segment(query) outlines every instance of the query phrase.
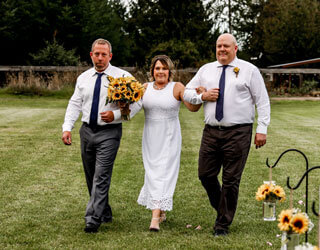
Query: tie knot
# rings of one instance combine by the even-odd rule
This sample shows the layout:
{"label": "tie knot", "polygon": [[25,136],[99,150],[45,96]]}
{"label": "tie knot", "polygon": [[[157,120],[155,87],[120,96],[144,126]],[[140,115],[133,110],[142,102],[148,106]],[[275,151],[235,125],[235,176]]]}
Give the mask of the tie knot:
{"label": "tie knot", "polygon": [[103,72],[101,73],[97,72],[98,78],[102,78],[101,77],[104,73]]}
{"label": "tie knot", "polygon": [[224,65],[222,66],[224,70],[230,65]]}

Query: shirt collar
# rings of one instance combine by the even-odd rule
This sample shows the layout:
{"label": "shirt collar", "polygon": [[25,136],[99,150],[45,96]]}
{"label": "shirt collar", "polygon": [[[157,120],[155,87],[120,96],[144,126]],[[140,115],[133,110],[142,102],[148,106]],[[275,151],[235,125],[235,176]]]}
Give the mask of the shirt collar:
{"label": "shirt collar", "polygon": [[109,75],[111,74],[107,74],[111,71],[112,66],[113,67],[110,63],[109,61],[109,64],[107,68],[102,72],[99,72],[95,70],[97,69],[93,68],[93,72],[92,76],[94,76],[98,73],[104,73],[105,75]]}
{"label": "shirt collar", "polygon": [[[237,56],[236,58],[235,56],[234,60],[229,63],[228,66],[232,67],[236,67],[238,60]],[[222,67],[223,65],[219,62],[217,60],[218,66],[216,67]]]}

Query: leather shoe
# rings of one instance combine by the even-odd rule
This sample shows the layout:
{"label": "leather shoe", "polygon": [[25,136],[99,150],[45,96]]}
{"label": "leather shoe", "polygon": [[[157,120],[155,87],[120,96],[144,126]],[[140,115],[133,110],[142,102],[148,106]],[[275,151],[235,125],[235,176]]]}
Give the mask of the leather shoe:
{"label": "leather shoe", "polygon": [[88,223],[84,229],[85,232],[88,233],[97,233],[99,226],[100,225],[91,224],[93,223]]}
{"label": "leather shoe", "polygon": [[227,236],[228,235],[228,231],[226,230],[221,229],[217,229],[216,231],[215,229],[214,236],[216,237],[223,236]]}
{"label": "leather shoe", "polygon": [[112,217],[108,217],[110,218],[105,218],[101,219],[101,223],[107,223],[112,222]]}

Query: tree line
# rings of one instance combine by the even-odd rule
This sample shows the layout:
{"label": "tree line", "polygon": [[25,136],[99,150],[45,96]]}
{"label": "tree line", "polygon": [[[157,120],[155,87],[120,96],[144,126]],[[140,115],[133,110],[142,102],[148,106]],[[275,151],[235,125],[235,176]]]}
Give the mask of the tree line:
{"label": "tree line", "polygon": [[1,48],[0,65],[69,65],[90,64],[89,50],[93,41],[100,37],[108,39],[113,45],[113,64],[120,66],[138,66],[142,67],[148,65],[152,57],[157,54],[168,54],[180,68],[191,67],[198,67],[207,62],[215,60],[215,41],[221,33],[230,32],[238,39],[240,47],[239,57],[251,61],[259,67],[319,57],[320,53],[320,0],[314,0],[197,0],[139,0],[131,1],[127,4],[118,0],[105,0],[101,1],[89,0],[1,0],[0,5],[0,36]]}

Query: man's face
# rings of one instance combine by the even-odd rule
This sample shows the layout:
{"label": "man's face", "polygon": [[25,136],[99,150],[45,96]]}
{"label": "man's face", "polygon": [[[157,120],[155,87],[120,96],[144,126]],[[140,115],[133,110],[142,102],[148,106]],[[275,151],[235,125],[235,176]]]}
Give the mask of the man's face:
{"label": "man's face", "polygon": [[219,37],[216,44],[216,55],[218,62],[222,64],[222,65],[226,65],[233,61],[236,55],[236,54],[238,47],[235,43],[231,35],[225,34]]}
{"label": "man's face", "polygon": [[95,44],[95,45],[92,51],[90,52],[90,56],[94,65],[95,69],[99,72],[101,72],[105,70],[107,68],[112,57],[112,52],[111,54],[109,48],[108,44]]}

